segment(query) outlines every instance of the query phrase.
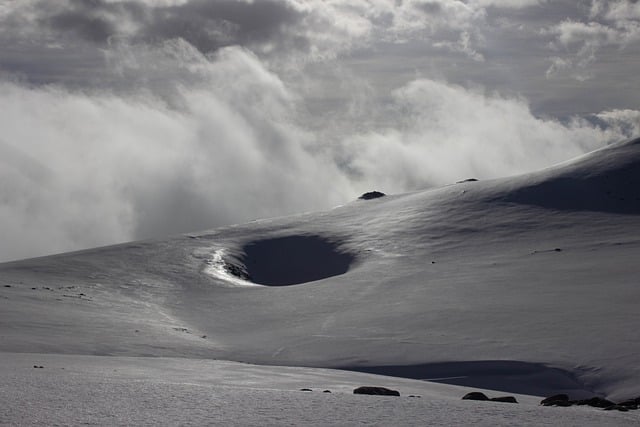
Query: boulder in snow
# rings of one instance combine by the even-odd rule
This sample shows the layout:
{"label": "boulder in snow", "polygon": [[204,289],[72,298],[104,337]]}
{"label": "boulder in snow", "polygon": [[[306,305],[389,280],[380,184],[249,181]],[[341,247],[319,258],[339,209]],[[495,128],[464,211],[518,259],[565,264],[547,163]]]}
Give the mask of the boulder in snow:
{"label": "boulder in snow", "polygon": [[491,398],[490,400],[495,402],[514,403],[518,403],[515,397],[511,396],[503,396],[499,397]]}
{"label": "boulder in snow", "polygon": [[556,394],[558,395],[551,396],[542,400],[540,404],[544,406],[570,406],[569,397],[568,395],[564,394]]}
{"label": "boulder in snow", "polygon": [[367,192],[363,194],[358,198],[361,200],[369,200],[384,197],[385,195],[386,194],[378,191],[370,191],[372,192]]}
{"label": "boulder in snow", "polygon": [[390,396],[400,396],[400,393],[398,391],[390,389],[384,387],[366,386],[362,386],[354,389],[353,393],[356,394],[379,395]]}
{"label": "boulder in snow", "polygon": [[462,397],[462,400],[471,400],[484,401],[488,401],[490,400],[484,393],[480,392],[471,392],[466,394],[466,395]]}

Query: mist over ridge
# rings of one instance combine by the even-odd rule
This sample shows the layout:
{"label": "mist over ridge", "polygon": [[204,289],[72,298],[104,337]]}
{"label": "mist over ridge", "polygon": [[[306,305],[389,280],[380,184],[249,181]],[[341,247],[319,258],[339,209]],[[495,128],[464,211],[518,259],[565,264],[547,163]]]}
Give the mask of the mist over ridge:
{"label": "mist over ridge", "polygon": [[318,1],[144,1],[48,2],[32,0],[3,4],[0,10],[0,193],[0,234],[7,243],[0,248],[2,261],[208,228],[298,212],[327,209],[345,203],[374,188],[393,193],[440,186],[471,177],[485,179],[522,173],[545,167],[640,133],[636,83],[616,77],[637,72],[637,60],[610,61],[630,57],[639,49],[637,25],[640,15],[630,2],[510,2],[504,1],[440,2],[334,2],[328,5]]}

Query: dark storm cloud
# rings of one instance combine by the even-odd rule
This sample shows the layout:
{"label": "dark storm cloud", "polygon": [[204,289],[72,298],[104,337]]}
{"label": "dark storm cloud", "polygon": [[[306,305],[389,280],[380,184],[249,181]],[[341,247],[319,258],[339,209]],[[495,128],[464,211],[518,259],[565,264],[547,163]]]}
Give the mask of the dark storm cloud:
{"label": "dark storm cloud", "polygon": [[302,14],[294,10],[286,2],[265,0],[248,3],[231,0],[225,0],[213,2],[205,0],[196,0],[182,5],[155,9],[151,22],[140,31],[139,38],[152,41],[179,37],[184,39],[205,53],[216,50],[222,46],[259,44],[279,40],[288,27],[294,25],[302,18]]}
{"label": "dark storm cloud", "polygon": [[58,84],[71,88],[97,88],[111,90],[130,86],[128,75],[122,75],[122,67],[108,63],[117,55],[113,51],[134,46],[158,46],[176,39],[184,40],[203,54],[210,54],[228,46],[244,46],[257,53],[266,51],[275,55],[309,51],[310,43],[300,25],[306,15],[289,1],[267,0],[249,2],[238,0],[193,0],[176,4],[135,0],[113,2],[105,0],[64,0],[52,2],[47,0],[25,0],[0,9],[0,71],[33,84]]}
{"label": "dark storm cloud", "polygon": [[237,45],[258,45],[282,40],[288,27],[293,26],[301,20],[303,14],[295,9],[287,2],[271,0],[248,2],[233,0],[210,1],[206,0],[193,0],[183,4],[166,6],[153,6],[134,1],[113,3],[102,0],[71,0],[64,7],[54,11],[46,10],[39,20],[43,24],[59,34],[74,36],[89,42],[105,44],[114,36],[129,38],[135,42],[155,43],[174,38],[182,38],[204,53],[215,51],[224,46]]}
{"label": "dark storm cloud", "polygon": [[118,34],[118,25],[123,19],[141,21],[145,14],[145,8],[141,3],[133,2],[111,3],[100,0],[68,0],[67,4],[59,10],[47,12],[45,9],[38,22],[60,33],[66,33],[94,43],[106,43],[110,37]]}
{"label": "dark storm cloud", "polygon": [[429,14],[435,14],[433,15],[440,14],[442,11],[442,6],[439,2],[431,1],[426,1],[417,4],[417,8]]}
{"label": "dark storm cloud", "polygon": [[68,12],[53,17],[48,20],[49,24],[54,28],[63,31],[69,31],[84,38],[94,42],[103,43],[107,42],[108,38],[116,32],[116,27],[110,22],[105,19],[94,17],[89,18],[81,14],[73,12]]}

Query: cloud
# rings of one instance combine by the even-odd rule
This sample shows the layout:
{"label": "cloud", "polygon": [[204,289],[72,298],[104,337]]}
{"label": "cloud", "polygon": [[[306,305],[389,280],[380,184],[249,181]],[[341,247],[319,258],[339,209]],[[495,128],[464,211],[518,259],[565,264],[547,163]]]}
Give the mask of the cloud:
{"label": "cloud", "polygon": [[104,47],[115,41],[150,44],[180,37],[204,53],[212,52],[230,45],[258,46],[287,41],[283,34],[289,26],[294,26],[302,17],[302,13],[291,2],[274,0],[249,1],[237,0],[220,0],[213,2],[203,0],[152,2],[130,0],[122,1],[93,0],[89,2],[82,0],[62,0],[55,2],[40,0],[26,0],[7,7],[0,17],[10,30],[2,33],[2,38],[10,38],[12,33],[19,29],[19,37],[34,42],[55,42],[59,44],[76,46],[84,41]]}
{"label": "cloud", "polygon": [[596,114],[595,117],[603,122],[605,127],[612,133],[621,135],[636,136],[640,135],[640,111],[628,109],[622,110],[614,110],[606,111]]}
{"label": "cloud", "polygon": [[376,188],[390,192],[413,190],[448,183],[467,177],[485,178],[516,173],[561,161],[637,130],[625,124],[638,119],[638,111],[602,113],[600,119],[616,125],[607,130],[582,120],[567,124],[533,117],[525,101],[427,79],[418,79],[396,90],[390,105],[367,104],[364,108],[382,108],[392,126],[327,135],[336,143],[327,145],[322,135],[307,131],[299,97],[252,53],[240,48],[224,48],[215,57],[207,58],[184,42],[175,42],[147,52],[145,67],[155,68],[151,62],[184,84],[173,88],[174,102],[147,90],[124,92],[71,90],[56,86],[38,87],[8,82],[0,83],[0,126],[3,130],[0,161],[0,233],[13,244],[1,246],[0,259],[19,258],[199,229],[295,212],[323,209],[352,200],[362,192]]}
{"label": "cloud", "polygon": [[625,49],[631,44],[640,43],[640,7],[638,3],[626,0],[610,1],[593,0],[587,22],[578,21],[570,18],[552,26],[546,32],[554,35],[554,41],[551,46],[556,50],[563,50],[570,53],[570,57],[560,57],[556,56],[551,58],[552,64],[547,71],[547,76],[551,77],[564,72],[579,80],[586,80],[594,75],[587,69],[597,60],[598,53],[604,48]]}
{"label": "cloud", "polygon": [[471,0],[470,3],[480,7],[494,7],[498,8],[519,9],[523,9],[535,6],[538,6],[547,3],[548,0]]}
{"label": "cloud", "polygon": [[373,183],[372,187],[403,191],[427,185],[443,185],[464,178],[492,178],[536,170],[600,147],[606,141],[613,142],[633,135],[637,130],[638,111],[614,112],[604,113],[599,117],[610,125],[620,119],[620,125],[608,128],[595,126],[584,120],[576,119],[564,124],[556,120],[535,118],[524,99],[511,98],[437,81],[420,79],[396,90],[394,94],[394,109],[403,119],[402,126],[352,136],[345,142],[352,156],[349,160],[354,177]]}
{"label": "cloud", "polygon": [[[446,184],[466,177],[490,178],[544,167],[638,132],[638,112],[633,108],[609,109],[589,118],[561,121],[532,114],[528,100],[513,91],[496,92],[477,81],[495,76],[495,54],[489,49],[495,41],[484,34],[495,10],[524,11],[508,1],[474,1],[307,0],[206,2],[201,0],[59,1],[27,0],[2,4],[0,19],[0,233],[7,243],[0,248],[1,261],[194,230],[297,212],[324,209],[352,200],[364,191],[402,192]],[[553,35],[561,49],[579,49],[587,36],[601,41],[595,27],[567,26]],[[432,55],[451,68],[436,68],[437,79],[409,61],[430,60]],[[455,83],[449,70],[469,70]],[[563,67],[561,50],[557,50],[557,67]],[[393,70],[397,65],[404,74],[399,78]]]}
{"label": "cloud", "polygon": [[[204,54],[214,52],[223,47],[239,45],[250,49],[264,58],[271,57],[275,60],[312,61],[333,58],[357,48],[369,47],[381,42],[404,42],[409,39],[418,39],[465,54],[477,56],[473,43],[480,42],[486,5],[482,2],[408,0],[403,2],[388,0],[263,0],[259,1],[229,0],[210,1],[200,0],[154,2],[138,0],[108,1],[61,0],[56,2],[40,0],[27,0],[8,6],[0,16],[5,31],[0,30],[0,40],[19,40],[36,45],[55,45],[60,49],[76,49],[85,42],[104,48],[114,43],[139,44],[155,44],[178,38],[185,40]],[[494,1],[491,5],[501,4]]]}
{"label": "cloud", "polygon": [[[317,152],[312,153],[304,147],[312,138],[289,120],[296,104],[278,78],[267,71],[252,53],[236,48],[222,50],[208,68],[198,70],[200,82],[181,89],[180,109],[174,108],[155,96],[141,92],[134,94],[90,93],[53,87],[37,88],[11,83],[0,84],[0,95],[4,101],[0,109],[3,149],[2,175],[0,215],[3,236],[16,244],[3,246],[0,258],[13,258],[193,230],[305,210],[325,208],[350,198],[353,191],[334,165]],[[227,84],[233,75],[233,86]]]}

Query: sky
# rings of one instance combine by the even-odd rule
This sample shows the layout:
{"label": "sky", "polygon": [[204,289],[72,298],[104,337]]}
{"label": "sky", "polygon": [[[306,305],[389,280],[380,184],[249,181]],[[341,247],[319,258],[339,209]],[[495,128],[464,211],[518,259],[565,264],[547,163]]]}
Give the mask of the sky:
{"label": "sky", "polygon": [[146,0],[0,0],[0,262],[210,228],[263,218],[331,208],[372,190],[396,193],[437,187],[468,178],[491,179],[540,169],[640,133],[640,2],[625,0]]}

